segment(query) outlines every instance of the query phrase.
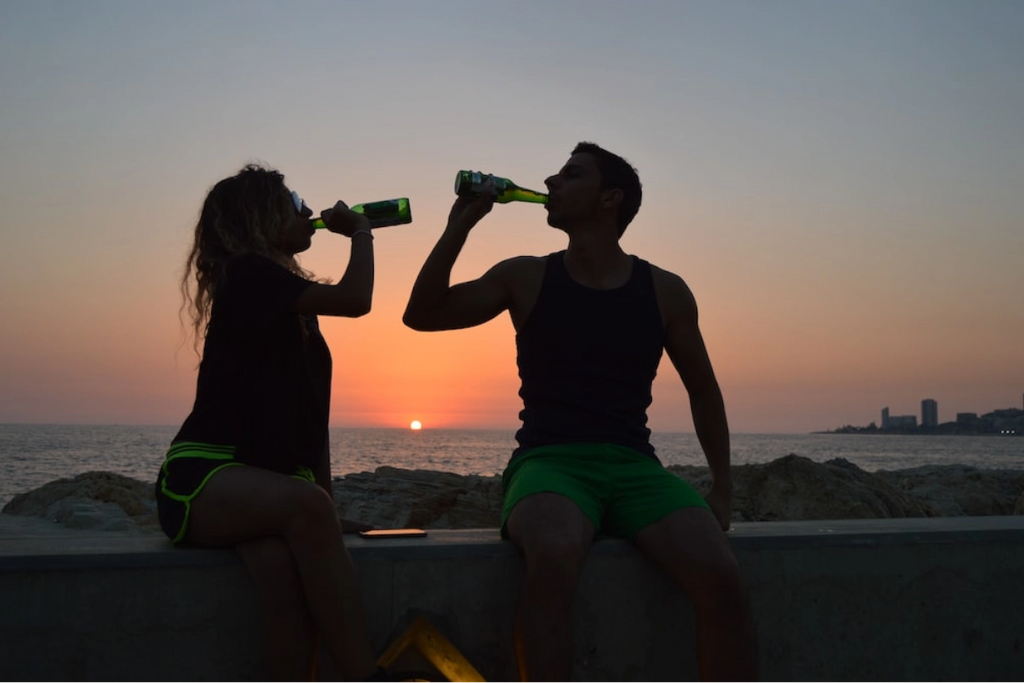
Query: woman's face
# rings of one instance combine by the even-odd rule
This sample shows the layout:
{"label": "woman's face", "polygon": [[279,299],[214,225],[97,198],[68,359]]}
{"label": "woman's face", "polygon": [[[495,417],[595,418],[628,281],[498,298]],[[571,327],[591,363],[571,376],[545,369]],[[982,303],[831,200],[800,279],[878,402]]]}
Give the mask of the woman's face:
{"label": "woman's face", "polygon": [[289,194],[289,209],[288,218],[285,220],[279,240],[274,246],[286,254],[291,256],[304,251],[310,248],[312,236],[315,232],[311,218],[313,213],[297,193],[286,189]]}

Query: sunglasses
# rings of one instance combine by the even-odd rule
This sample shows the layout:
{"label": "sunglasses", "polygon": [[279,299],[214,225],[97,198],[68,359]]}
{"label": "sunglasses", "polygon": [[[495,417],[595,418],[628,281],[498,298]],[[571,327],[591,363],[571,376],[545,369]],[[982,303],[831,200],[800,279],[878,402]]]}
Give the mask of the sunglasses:
{"label": "sunglasses", "polygon": [[309,207],[303,199],[299,196],[297,192],[293,191],[291,193],[291,197],[294,206],[296,210],[300,215],[307,211],[310,211]]}

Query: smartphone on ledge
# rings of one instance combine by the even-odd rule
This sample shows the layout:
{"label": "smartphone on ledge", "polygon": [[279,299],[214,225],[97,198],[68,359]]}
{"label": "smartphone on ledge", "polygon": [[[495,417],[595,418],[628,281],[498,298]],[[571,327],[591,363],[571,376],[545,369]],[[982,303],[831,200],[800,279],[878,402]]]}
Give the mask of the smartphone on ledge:
{"label": "smartphone on ledge", "polygon": [[423,537],[427,535],[426,530],[415,528],[403,528],[401,529],[380,529],[368,530],[359,532],[360,537],[372,539],[391,538]]}

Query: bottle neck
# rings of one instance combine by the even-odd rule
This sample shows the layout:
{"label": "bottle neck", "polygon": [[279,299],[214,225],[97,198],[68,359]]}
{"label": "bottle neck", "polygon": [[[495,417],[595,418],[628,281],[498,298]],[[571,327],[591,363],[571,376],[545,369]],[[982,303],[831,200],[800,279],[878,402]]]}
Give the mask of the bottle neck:
{"label": "bottle neck", "polygon": [[507,193],[509,197],[508,201],[516,201],[532,203],[546,204],[548,199],[546,194],[523,188],[515,188]]}
{"label": "bottle neck", "polygon": [[514,201],[532,203],[547,204],[547,194],[520,187],[512,181],[506,178],[473,171],[460,171],[456,177],[455,190],[457,195],[474,197],[479,196],[484,192],[488,182],[492,183],[493,189],[496,193],[495,201],[499,203],[506,203]]}

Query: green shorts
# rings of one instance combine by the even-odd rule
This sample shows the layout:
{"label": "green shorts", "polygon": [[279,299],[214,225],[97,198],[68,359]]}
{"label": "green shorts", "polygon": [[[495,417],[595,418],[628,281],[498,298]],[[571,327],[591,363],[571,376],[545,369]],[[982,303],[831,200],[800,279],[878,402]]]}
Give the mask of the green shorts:
{"label": "green shorts", "polygon": [[[235,459],[236,447],[184,441],[172,444],[160,469],[155,490],[159,522],[164,533],[176,544],[183,542],[187,531],[191,502],[196,498],[213,475],[226,467],[245,465]],[[309,467],[299,465],[292,476],[315,484],[315,475]]]}
{"label": "green shorts", "polygon": [[601,443],[545,445],[529,450],[512,459],[502,476],[503,502],[501,525],[501,537],[508,538],[506,526],[508,518],[517,503],[526,497],[540,492],[553,492],[571,499],[594,525],[596,534],[631,539],[641,530],[678,509],[693,507],[709,508],[702,495],[687,482],[663,467],[656,459],[626,447]]}

